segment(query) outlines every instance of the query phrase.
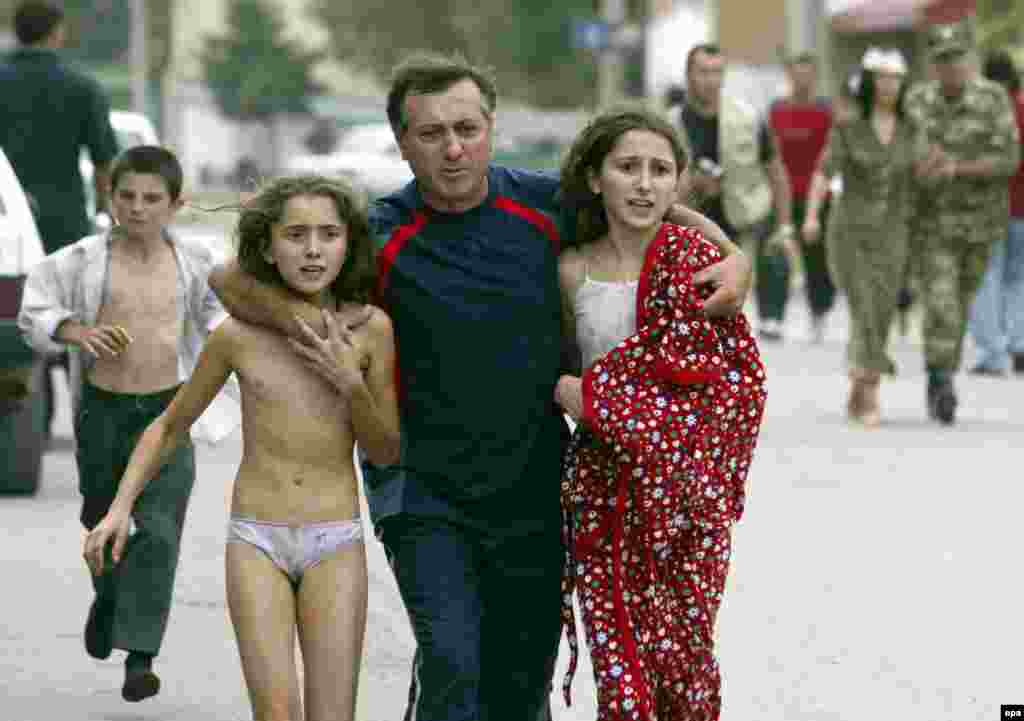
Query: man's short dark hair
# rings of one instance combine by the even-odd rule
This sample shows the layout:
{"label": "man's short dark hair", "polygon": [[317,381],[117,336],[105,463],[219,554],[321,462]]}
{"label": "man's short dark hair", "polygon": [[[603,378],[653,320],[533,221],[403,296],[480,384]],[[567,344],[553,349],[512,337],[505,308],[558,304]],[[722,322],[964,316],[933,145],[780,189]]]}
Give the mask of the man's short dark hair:
{"label": "man's short dark hair", "polygon": [[115,192],[120,179],[128,173],[159,175],[164,181],[172,202],[177,201],[180,196],[183,185],[183,172],[179,161],[173,152],[163,147],[150,145],[139,145],[124,151],[114,161],[111,172],[111,193]]}
{"label": "man's short dark hair", "polygon": [[406,58],[395,67],[390,90],[387,97],[387,116],[396,138],[400,138],[407,127],[404,104],[409,95],[441,93],[463,80],[470,79],[478,86],[484,101],[483,113],[493,115],[497,102],[497,91],[495,82],[489,70],[472,64],[460,54],[446,55],[431,53],[417,53]]}
{"label": "man's short dark hair", "polygon": [[1012,56],[1004,50],[995,50],[986,55],[983,65],[983,76],[1004,86],[1011,92],[1015,93],[1021,89],[1020,75]]}
{"label": "man's short dark hair", "polygon": [[721,48],[717,44],[711,43],[702,43],[692,47],[688,53],[686,59],[685,71],[687,76],[690,74],[695,57],[699,53],[703,53],[710,56],[716,57],[722,54]]}
{"label": "man's short dark hair", "polygon": [[22,45],[34,45],[46,39],[64,19],[63,9],[57,4],[43,0],[27,0],[19,5],[15,13],[14,20],[15,35]]}

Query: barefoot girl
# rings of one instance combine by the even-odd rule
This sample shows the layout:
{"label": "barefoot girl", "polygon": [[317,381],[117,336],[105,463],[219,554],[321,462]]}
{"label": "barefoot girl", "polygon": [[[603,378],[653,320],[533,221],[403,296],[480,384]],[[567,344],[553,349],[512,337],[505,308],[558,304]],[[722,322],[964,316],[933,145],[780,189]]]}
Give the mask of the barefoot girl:
{"label": "barefoot girl", "polygon": [[353,456],[354,442],[373,463],[394,463],[399,451],[399,425],[394,378],[394,349],[391,322],[382,310],[365,306],[372,284],[372,252],[364,213],[347,185],[317,175],[277,179],[242,207],[238,228],[240,266],[256,280],[280,284],[322,310],[327,338],[313,337],[337,361],[329,372],[309,354],[298,353],[282,335],[231,318],[222,323],[209,338],[191,378],[140,438],[108,514],[85,540],[86,557],[95,570],[102,570],[107,541],[113,541],[112,560],[118,562],[127,537],[134,501],[232,373],[237,374],[242,396],[244,452],[234,486],[226,559],[227,598],[256,721],[301,718],[293,657],[296,631],[304,663],[306,720],[353,719],[366,615],[367,573]]}

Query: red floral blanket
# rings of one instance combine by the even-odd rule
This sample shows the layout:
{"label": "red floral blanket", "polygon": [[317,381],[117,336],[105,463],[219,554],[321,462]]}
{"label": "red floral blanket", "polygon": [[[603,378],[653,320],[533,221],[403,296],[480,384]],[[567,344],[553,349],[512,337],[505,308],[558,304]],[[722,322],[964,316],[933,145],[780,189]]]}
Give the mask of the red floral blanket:
{"label": "red floral blanket", "polygon": [[665,224],[648,250],[637,296],[637,331],[583,373],[584,416],[567,455],[561,487],[567,560],[563,586],[563,617],[573,654],[563,688],[567,703],[578,652],[572,594],[578,592],[598,684],[599,719],[704,721],[718,718],[720,678],[713,652],[713,628],[728,569],[731,527],[743,514],[746,479],[765,407],[764,368],[746,318],[707,319],[701,309],[706,294],[693,285],[693,274],[720,259],[717,249],[696,230]]}

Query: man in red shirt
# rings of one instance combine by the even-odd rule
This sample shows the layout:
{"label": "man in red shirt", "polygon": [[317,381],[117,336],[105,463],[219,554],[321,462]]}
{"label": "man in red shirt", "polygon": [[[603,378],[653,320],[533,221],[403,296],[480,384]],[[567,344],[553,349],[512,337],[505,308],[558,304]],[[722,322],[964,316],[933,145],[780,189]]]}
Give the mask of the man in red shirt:
{"label": "man in red shirt", "polygon": [[[816,97],[817,75],[816,58],[810,53],[802,53],[793,57],[787,63],[786,68],[792,94],[774,102],[769,111],[768,120],[791,183],[793,223],[797,229],[802,228],[810,182],[819,157],[827,142],[832,123],[832,109],[826,99]],[[812,336],[817,343],[824,338],[824,317],[833,306],[836,291],[827,269],[825,247],[821,239],[809,242],[799,234],[805,277],[805,289],[812,316]],[[827,218],[827,207],[820,216]]]}
{"label": "man in red shirt", "polygon": [[[1010,216],[1008,233],[1001,242],[993,246],[988,269],[982,285],[975,298],[971,311],[970,330],[978,349],[978,364],[971,370],[971,374],[1003,376],[1011,369],[1018,374],[1024,374],[1024,160],[1010,181]],[[1024,138],[1024,98],[1019,73],[1010,54],[1000,50],[989,54],[985,60],[983,70],[985,77],[1006,87],[1013,102],[1017,123]]]}

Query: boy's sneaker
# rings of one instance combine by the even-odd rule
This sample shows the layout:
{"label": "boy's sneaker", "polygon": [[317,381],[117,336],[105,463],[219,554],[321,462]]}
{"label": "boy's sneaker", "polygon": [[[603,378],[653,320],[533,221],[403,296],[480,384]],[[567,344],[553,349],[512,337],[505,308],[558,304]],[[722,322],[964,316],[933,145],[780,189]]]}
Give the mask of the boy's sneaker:
{"label": "boy's sneaker", "polygon": [[84,634],[85,649],[91,657],[102,660],[107,659],[112,651],[112,633],[115,607],[113,595],[109,593],[97,593],[91,605],[85,627]]}
{"label": "boy's sneaker", "polygon": [[160,689],[160,678],[150,669],[145,668],[141,669],[126,669],[125,678],[122,690],[122,696],[125,701],[132,702],[138,702],[156,695]]}
{"label": "boy's sneaker", "polygon": [[1024,353],[1012,353],[1012,363],[1013,371],[1018,374],[1024,374]]}
{"label": "boy's sneaker", "polygon": [[138,702],[156,695],[160,689],[160,679],[152,670],[153,654],[134,650],[129,652],[125,660],[125,679],[122,691],[122,697],[129,702]]}

